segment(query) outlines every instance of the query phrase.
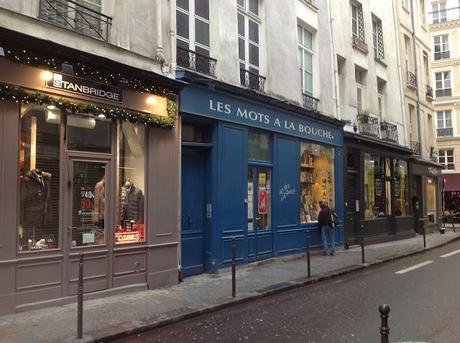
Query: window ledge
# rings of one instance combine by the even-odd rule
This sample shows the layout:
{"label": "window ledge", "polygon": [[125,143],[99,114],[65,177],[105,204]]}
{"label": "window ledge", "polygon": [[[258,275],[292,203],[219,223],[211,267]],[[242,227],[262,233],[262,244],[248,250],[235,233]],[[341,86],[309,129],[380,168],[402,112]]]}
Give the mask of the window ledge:
{"label": "window ledge", "polygon": [[315,5],[315,1],[314,0],[310,2],[307,0],[300,0],[303,4],[309,7],[316,12],[320,11],[319,10],[319,8]]}
{"label": "window ledge", "polygon": [[380,64],[384,67],[387,68],[387,65],[384,61],[384,59],[380,59],[376,57],[374,57],[374,60]]}
{"label": "window ledge", "polygon": [[355,40],[354,39],[352,45],[354,49],[358,50],[367,55],[368,54],[368,50],[367,45],[364,41],[359,40],[358,39],[359,43],[355,42]]}

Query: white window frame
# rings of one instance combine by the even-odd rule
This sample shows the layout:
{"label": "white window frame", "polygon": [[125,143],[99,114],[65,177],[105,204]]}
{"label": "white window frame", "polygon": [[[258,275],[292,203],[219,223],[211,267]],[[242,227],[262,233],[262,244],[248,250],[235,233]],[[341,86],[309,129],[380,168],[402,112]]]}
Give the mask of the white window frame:
{"label": "white window frame", "polygon": [[[454,149],[452,148],[447,148],[443,149],[439,149],[438,159],[438,163],[442,165],[446,166],[446,169],[451,170],[455,169],[455,158]],[[450,163],[448,162],[448,158],[450,157],[452,158],[452,162]],[[453,153],[451,155],[447,153],[450,151]],[[444,162],[441,162],[441,158],[443,158]],[[452,168],[449,168],[449,165],[452,165]]]}
{"label": "white window frame", "polygon": [[[452,91],[452,86],[451,71],[449,70],[445,71],[435,72],[435,88],[436,92],[439,90],[443,90],[451,89],[451,93]],[[438,88],[438,84],[437,75],[438,75],[441,74],[441,83],[442,87],[440,88]],[[446,89],[446,84],[448,80],[450,87],[447,87]],[[448,75],[448,77],[445,76]]]}
{"label": "white window frame", "polygon": [[[441,111],[437,111],[437,128],[442,129],[453,128],[452,123],[452,110],[443,110]],[[447,118],[447,114],[449,114],[450,118],[448,120]],[[448,121],[450,121],[450,125],[448,127]],[[439,124],[441,123],[442,125],[440,126]]]}
{"label": "white window frame", "polygon": [[[384,58],[384,49],[383,30],[382,23],[381,19],[373,15],[372,17],[373,39],[374,53],[374,57],[379,60],[383,60]],[[379,50],[379,41],[383,42],[382,43],[382,50]]]}
{"label": "white window frame", "polygon": [[208,0],[209,12],[209,19],[206,19],[200,16],[195,13],[195,0],[189,0],[189,9],[188,11],[176,5],[176,10],[187,15],[188,15],[189,39],[187,39],[177,34],[177,39],[188,44],[189,50],[194,51],[196,50],[196,46],[204,50],[207,50],[210,55],[210,47],[197,42],[196,41],[195,20],[197,19],[203,22],[208,24],[209,44],[210,46],[211,39],[210,21],[211,17],[211,4],[209,0]]}
{"label": "white window frame", "polygon": [[432,24],[436,24],[448,21],[447,20],[446,2],[444,1],[441,1],[437,2],[433,2],[432,5]]}
{"label": "white window frame", "polygon": [[[253,70],[257,70],[257,73],[260,73],[261,65],[261,51],[260,47],[261,43],[261,25],[262,21],[260,15],[261,5],[259,0],[258,5],[259,15],[258,15],[249,10],[249,0],[244,0],[244,7],[237,2],[237,15],[242,15],[244,19],[244,37],[238,33],[238,38],[244,39],[245,53],[244,60],[239,59],[239,66],[244,65],[244,69],[248,71]],[[259,43],[250,40],[249,35],[249,22],[250,20],[254,22],[258,25]],[[249,48],[250,44],[256,46],[258,50],[259,60],[259,65],[257,66],[250,63],[249,56]]]}
{"label": "white window frame", "polygon": [[[302,93],[307,94],[313,97],[314,91],[314,79],[313,81],[314,71],[313,69],[314,65],[313,61],[314,55],[313,49],[314,43],[314,34],[310,31],[301,25],[298,25],[298,31],[296,32],[301,32],[301,37],[297,37],[297,42],[298,50],[300,54],[301,61],[299,61],[300,66],[301,78],[301,89]],[[305,34],[311,34],[311,48],[307,47],[308,46],[303,45],[304,39]],[[311,76],[311,90],[308,90],[306,86],[307,86],[304,76],[305,71]],[[311,56],[311,70],[307,70],[305,61],[307,55]]]}
{"label": "white window frame", "polygon": [[[355,1],[351,1],[351,9],[352,31],[352,36],[359,40],[363,41],[364,43],[365,39],[365,30],[363,14],[363,8],[361,3]],[[363,30],[361,34],[360,32],[360,24],[363,26]],[[353,23],[356,23],[355,28],[356,26],[356,33],[354,29]],[[355,17],[353,14],[353,10],[355,7]]]}
{"label": "white window frame", "polygon": [[[450,58],[450,35],[448,34],[440,34],[442,35],[437,35],[433,36],[433,59],[436,60],[446,59]],[[436,52],[436,47],[438,46],[440,47],[439,52]],[[444,57],[445,53],[449,53],[449,57]],[[439,38],[439,43],[435,43],[437,38]],[[440,54],[440,58],[436,58],[437,54]],[[444,50],[444,46],[447,46],[447,50]]]}

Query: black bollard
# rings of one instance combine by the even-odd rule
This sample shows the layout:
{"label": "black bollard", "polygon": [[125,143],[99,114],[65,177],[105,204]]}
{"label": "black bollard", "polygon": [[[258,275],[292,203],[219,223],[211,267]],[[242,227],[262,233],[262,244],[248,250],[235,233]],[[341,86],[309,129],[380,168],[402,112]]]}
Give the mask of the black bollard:
{"label": "black bollard", "polygon": [[232,240],[232,296],[233,298],[236,297],[236,240],[234,237]]}
{"label": "black bollard", "polygon": [[361,250],[362,264],[365,264],[365,252],[364,247],[365,249],[364,240],[364,223],[361,223]]}
{"label": "black bollard", "polygon": [[306,234],[306,248],[307,266],[307,277],[310,278],[311,276],[311,272],[310,255],[309,238],[308,231]]}
{"label": "black bollard", "polygon": [[426,247],[426,225],[423,225],[423,245],[425,249]]}
{"label": "black bollard", "polygon": [[77,312],[77,338],[80,339],[82,338],[83,326],[83,260],[84,258],[82,253],[80,253],[79,256],[79,270],[78,279]]}
{"label": "black bollard", "polygon": [[384,304],[379,306],[379,310],[381,319],[381,325],[380,329],[381,339],[381,343],[389,343],[389,334],[390,330],[388,324],[388,316],[389,318],[390,307],[386,304]]}

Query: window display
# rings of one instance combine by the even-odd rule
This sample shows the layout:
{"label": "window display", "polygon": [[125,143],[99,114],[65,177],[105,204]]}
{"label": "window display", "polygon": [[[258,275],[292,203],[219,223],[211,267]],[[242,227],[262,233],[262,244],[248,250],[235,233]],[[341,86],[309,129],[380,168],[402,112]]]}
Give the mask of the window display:
{"label": "window display", "polygon": [[409,204],[408,181],[408,169],[407,162],[403,160],[399,160],[395,159],[393,162],[394,168],[394,191],[395,203],[394,216],[405,216],[409,215]]}
{"label": "window display", "polygon": [[115,240],[116,244],[139,242],[145,241],[144,222],[144,183],[145,135],[145,127],[128,122],[123,122],[119,124],[118,131],[119,142],[118,143],[118,158],[117,165],[118,173],[117,177],[119,186],[117,199],[118,203],[118,217],[115,235]]}
{"label": "window display", "polygon": [[366,153],[364,156],[364,197],[365,219],[371,219],[377,217],[386,217],[386,204],[385,169],[385,159],[377,155]]}
{"label": "window display", "polygon": [[300,220],[302,224],[318,221],[317,220],[319,209],[319,201],[326,202],[330,208],[335,208],[334,166],[334,149],[324,146],[316,144],[301,142],[300,161]]}
{"label": "window display", "polygon": [[[270,229],[271,225],[271,170],[267,168],[248,166],[248,192],[247,196],[248,218],[248,230],[251,231],[255,229],[262,230]],[[256,189],[256,193],[254,195],[254,189]]]}
{"label": "window display", "polygon": [[426,197],[427,201],[426,204],[428,217],[431,222],[435,222],[436,220],[436,184],[435,179],[427,177],[426,192]]}
{"label": "window display", "polygon": [[21,107],[19,158],[20,198],[19,213],[18,244],[19,251],[48,249],[57,248],[59,241],[59,172],[60,136],[59,123],[48,121],[46,114],[53,109],[46,105],[42,106],[30,104]]}

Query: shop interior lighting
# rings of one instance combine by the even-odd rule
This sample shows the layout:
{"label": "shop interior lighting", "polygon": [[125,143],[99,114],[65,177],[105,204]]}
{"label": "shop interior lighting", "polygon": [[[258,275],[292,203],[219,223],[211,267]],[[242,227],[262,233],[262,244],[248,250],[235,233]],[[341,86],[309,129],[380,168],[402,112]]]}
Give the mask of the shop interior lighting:
{"label": "shop interior lighting", "polygon": [[106,117],[104,114],[100,113],[100,115],[99,113],[97,117],[103,119],[107,118]]}
{"label": "shop interior lighting", "polygon": [[0,56],[5,56],[4,50],[3,47],[0,47]]}
{"label": "shop interior lighting", "polygon": [[[77,115],[70,115],[67,119],[67,125],[69,126],[87,129],[94,129],[96,125],[96,119],[92,117],[89,117]],[[56,124],[60,124],[60,112],[48,110],[46,113],[46,117],[45,119],[47,123]]]}
{"label": "shop interior lighting", "polygon": [[56,108],[56,106],[54,105],[49,105],[48,104],[47,109],[51,110],[55,110]]}

